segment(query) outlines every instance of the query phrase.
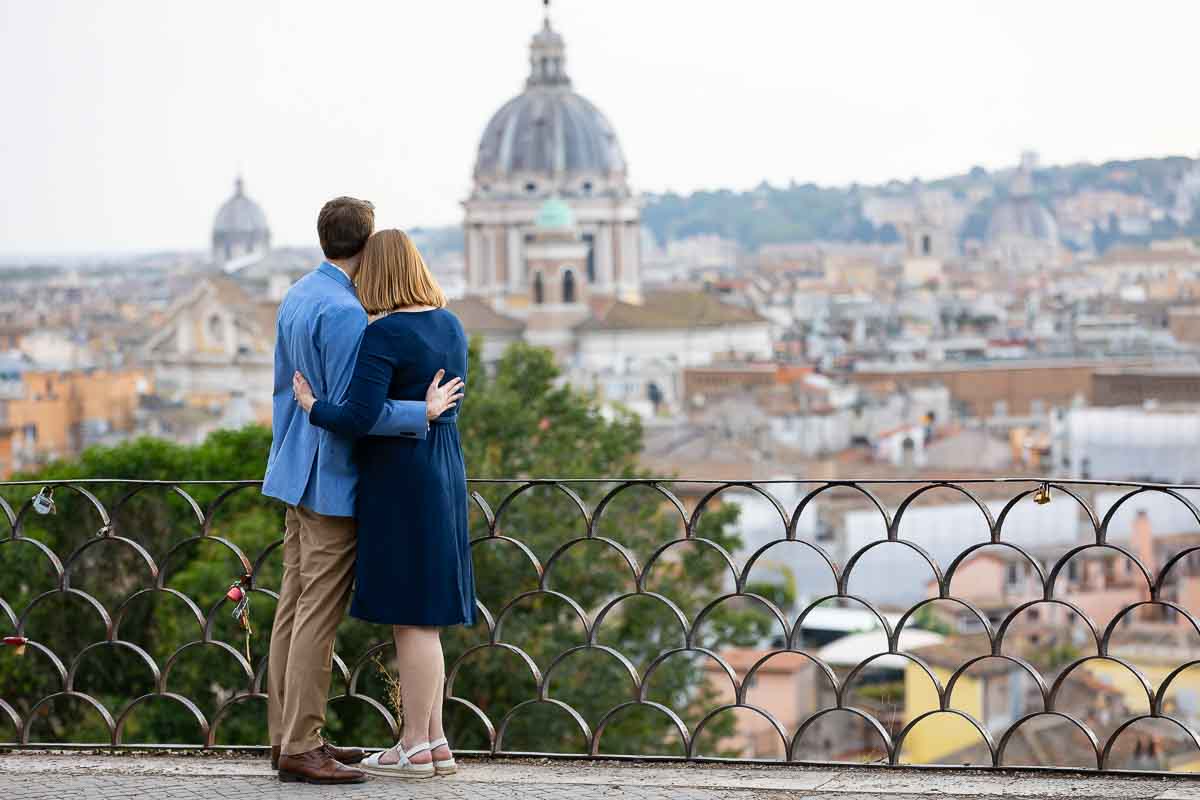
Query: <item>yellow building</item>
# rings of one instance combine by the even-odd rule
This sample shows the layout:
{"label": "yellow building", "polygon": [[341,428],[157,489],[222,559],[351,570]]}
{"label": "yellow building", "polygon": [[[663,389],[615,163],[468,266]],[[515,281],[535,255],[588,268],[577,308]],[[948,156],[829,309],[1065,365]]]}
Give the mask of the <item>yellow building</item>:
{"label": "yellow building", "polygon": [[142,369],[119,369],[25,370],[19,373],[19,384],[4,389],[3,408],[4,424],[11,429],[12,458],[1,468],[5,477],[11,472],[51,460],[76,456],[86,447],[112,434],[126,433],[133,430],[140,397],[151,390],[150,382]]}
{"label": "yellow building", "polygon": [[[980,734],[968,721],[950,713],[940,713],[927,718],[912,729],[903,742],[901,757],[905,763],[924,764],[946,763],[949,757],[969,750],[983,743]],[[957,680],[950,701],[950,707],[969,715],[982,724],[992,710],[989,705],[995,706],[1009,691],[1009,673],[1013,665],[998,659],[990,659],[977,665]],[[905,723],[940,707],[937,688],[923,669],[909,660],[904,673]],[[959,650],[955,662],[940,656],[945,645],[921,650],[919,655],[930,667],[942,687],[948,685],[955,669],[967,656]]]}
{"label": "yellow building", "polygon": [[[1123,721],[1149,713],[1146,690],[1134,674],[1115,661],[1093,657],[1075,669],[1060,690],[1055,708],[1081,720],[1098,736],[1102,747]],[[949,706],[966,714],[990,731],[995,745],[1015,721],[1043,708],[1032,680],[1023,669],[1003,659],[990,658],[976,664],[956,682]],[[968,721],[948,712],[928,716],[911,730],[902,744],[901,761],[913,764],[987,764],[991,760],[981,735]],[[1078,759],[1078,766],[1095,767],[1095,757],[1082,745],[1082,734],[1069,722],[1059,717],[1043,717],[1040,724],[1022,725],[1004,753],[1004,763],[1011,766],[1040,765],[1042,752],[1068,752]],[[1117,654],[1135,666],[1155,691],[1177,666],[1196,658],[1194,654],[1142,645]],[[1178,674],[1166,696],[1163,711],[1194,729],[1200,720],[1200,709],[1192,699],[1200,696],[1200,665]],[[906,724],[939,707],[938,691],[923,669],[910,661],[904,673]],[[976,650],[951,641],[941,646],[921,649],[916,655],[926,662],[944,688],[957,668]],[[1200,771],[1200,753],[1181,736],[1179,741],[1161,741],[1162,768],[1182,772]],[[1152,726],[1142,723],[1127,730],[1114,747],[1112,768],[1128,768],[1129,753],[1140,739],[1161,737],[1164,723]]]}

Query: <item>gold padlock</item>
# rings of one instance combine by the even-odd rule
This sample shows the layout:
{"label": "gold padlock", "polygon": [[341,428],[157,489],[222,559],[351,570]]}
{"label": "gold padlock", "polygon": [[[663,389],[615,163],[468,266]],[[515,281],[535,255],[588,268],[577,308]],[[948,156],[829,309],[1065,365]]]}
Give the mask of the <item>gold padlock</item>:
{"label": "gold padlock", "polygon": [[1051,500],[1050,488],[1047,483],[1043,483],[1035,492],[1033,496],[1034,502],[1040,505],[1048,504]]}

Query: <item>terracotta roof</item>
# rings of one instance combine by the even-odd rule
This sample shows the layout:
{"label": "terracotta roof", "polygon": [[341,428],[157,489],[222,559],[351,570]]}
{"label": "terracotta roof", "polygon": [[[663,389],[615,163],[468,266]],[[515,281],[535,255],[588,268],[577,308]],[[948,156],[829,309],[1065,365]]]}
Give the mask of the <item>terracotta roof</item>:
{"label": "terracotta roof", "polygon": [[579,325],[577,330],[682,329],[720,326],[730,324],[744,324],[767,323],[766,319],[753,310],[725,303],[712,295],[702,291],[647,291],[640,305],[623,302],[616,302],[602,318],[588,320]]}
{"label": "terracotta roof", "polygon": [[526,326],[519,320],[501,314],[484,301],[476,297],[466,297],[461,299],[451,301],[446,307],[458,317],[467,334],[482,333],[521,333]]}
{"label": "terracotta roof", "polygon": [[253,301],[250,296],[242,286],[234,280],[219,274],[213,274],[206,277],[205,281],[222,305],[229,307],[241,307],[249,304]]}
{"label": "terracotta roof", "polygon": [[[750,648],[728,648],[720,651],[719,656],[740,676],[744,676],[753,665],[773,651]],[[803,656],[789,652],[784,652],[766,662],[760,669],[758,674],[793,674],[812,667],[812,662]],[[723,671],[715,661],[709,659],[704,662],[705,668],[711,671]]]}
{"label": "terracotta roof", "polygon": [[[913,649],[911,653],[931,666],[956,670],[969,659],[990,652],[986,635],[974,635],[972,636],[955,636],[948,638],[943,642]],[[986,677],[1005,674],[1019,667],[1002,658],[988,658],[971,667],[968,673],[971,677]]]}

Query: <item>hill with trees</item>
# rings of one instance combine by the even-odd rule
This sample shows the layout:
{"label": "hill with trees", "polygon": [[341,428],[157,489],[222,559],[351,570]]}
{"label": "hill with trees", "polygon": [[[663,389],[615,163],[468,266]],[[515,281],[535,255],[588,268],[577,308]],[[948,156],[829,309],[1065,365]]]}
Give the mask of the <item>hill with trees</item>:
{"label": "hill with trees", "polygon": [[[977,203],[961,231],[964,236],[981,237],[993,201],[1007,195],[1013,170],[991,172],[976,166],[965,173],[928,181],[896,181],[874,186],[821,187],[811,183],[792,183],[780,187],[764,182],[749,191],[737,192],[727,189],[699,191],[686,195],[673,193],[647,194],[642,214],[643,225],[652,231],[659,243],[700,234],[717,234],[753,250],[764,244],[783,242],[832,241],[871,243],[899,241],[892,225],[874,226],[863,214],[863,200],[869,196],[914,197],[922,188],[948,190],[959,200],[984,194],[992,198]],[[1187,157],[1168,157],[1040,167],[1034,173],[1034,192],[1048,203],[1084,191],[1112,191],[1147,197],[1156,208],[1171,208],[1181,177],[1198,163]],[[1200,214],[1181,226],[1167,219],[1153,231],[1153,238],[1181,235],[1200,235]],[[1137,241],[1138,237],[1117,235],[1102,243],[1106,246],[1120,240]]]}

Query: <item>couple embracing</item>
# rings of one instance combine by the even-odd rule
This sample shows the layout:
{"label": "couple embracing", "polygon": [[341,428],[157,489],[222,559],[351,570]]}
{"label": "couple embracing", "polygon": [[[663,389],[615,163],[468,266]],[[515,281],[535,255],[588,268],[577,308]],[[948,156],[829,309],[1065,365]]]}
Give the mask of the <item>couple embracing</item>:
{"label": "couple embracing", "polygon": [[[270,644],[268,714],[273,764],[281,780],[325,784],[362,782],[366,773],[399,777],[430,777],[457,769],[441,723],[445,673],[439,628],[475,621],[474,580],[468,539],[466,478],[456,419],[466,380],[467,340],[458,319],[445,308],[446,299],[410,238],[400,230],[374,231],[374,208],[367,202],[342,196],[327,203],[318,216],[318,234],[325,261],[290,288],[278,311],[273,400],[273,441],[262,492],[287,503],[283,553],[283,577]],[[335,747],[321,739],[331,675],[334,638],[354,585],[352,617],[393,627],[404,714],[402,737],[394,747],[368,757],[362,750]]]}

